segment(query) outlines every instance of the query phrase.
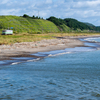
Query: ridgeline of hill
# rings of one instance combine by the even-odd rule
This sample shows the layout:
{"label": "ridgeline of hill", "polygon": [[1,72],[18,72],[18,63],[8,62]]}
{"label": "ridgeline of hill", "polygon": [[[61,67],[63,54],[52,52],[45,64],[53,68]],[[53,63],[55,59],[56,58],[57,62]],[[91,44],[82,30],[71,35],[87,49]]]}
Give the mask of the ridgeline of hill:
{"label": "ridgeline of hill", "polygon": [[80,32],[100,32],[100,27],[97,27],[89,23],[85,23],[77,21],[76,19],[68,18],[62,19],[54,17],[49,17],[51,18],[46,19],[52,22],[60,28],[62,29],[62,31],[66,31],[66,30],[63,29],[65,28],[61,26],[67,26],[67,32],[68,31],[71,32],[69,31]]}
{"label": "ridgeline of hill", "polygon": [[28,33],[32,34],[37,33],[35,34],[46,33],[51,33],[66,32],[100,32],[100,28],[99,26],[97,27],[89,23],[85,23],[77,21],[76,19],[68,18],[64,19],[53,17],[51,17],[45,20],[43,18],[32,16],[34,17],[27,16],[29,15],[24,14],[23,16],[11,16],[13,15],[7,16],[0,16],[0,32],[2,32],[2,30],[10,28],[12,28],[12,30],[13,30],[15,34],[22,33]]}

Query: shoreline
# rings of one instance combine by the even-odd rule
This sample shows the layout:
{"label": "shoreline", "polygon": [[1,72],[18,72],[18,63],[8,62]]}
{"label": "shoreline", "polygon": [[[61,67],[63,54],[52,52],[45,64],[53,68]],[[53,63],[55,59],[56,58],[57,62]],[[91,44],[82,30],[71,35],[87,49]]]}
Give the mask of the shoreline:
{"label": "shoreline", "polygon": [[28,42],[16,43],[12,45],[0,45],[0,60],[9,60],[13,57],[27,57],[42,58],[38,56],[30,55],[38,52],[44,52],[58,50],[63,50],[67,48],[81,47],[85,47],[84,41],[78,40],[81,38],[86,38],[91,37],[89,38],[94,37],[100,37],[100,36],[74,36],[76,37],[72,36],[74,37],[56,37],[56,39],[47,39],[35,42]]}

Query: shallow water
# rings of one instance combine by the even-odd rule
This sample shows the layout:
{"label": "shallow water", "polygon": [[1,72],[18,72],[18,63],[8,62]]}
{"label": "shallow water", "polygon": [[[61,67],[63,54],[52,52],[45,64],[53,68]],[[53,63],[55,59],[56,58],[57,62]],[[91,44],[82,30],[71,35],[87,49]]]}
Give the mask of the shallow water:
{"label": "shallow water", "polygon": [[[63,50],[59,51],[52,51],[49,53],[48,52],[44,53],[41,52],[40,55],[45,54],[43,55],[51,54],[56,56],[50,56],[36,61],[32,61],[24,62],[19,64],[11,65],[0,66],[0,100],[100,100],[100,56],[100,51],[93,47],[77,47],[75,48],[65,49],[66,52],[67,53],[63,54]],[[21,59],[24,60],[27,58],[15,58],[13,59],[17,60]],[[58,54],[60,54],[61,55],[56,55]],[[30,60],[29,57],[28,60]]]}

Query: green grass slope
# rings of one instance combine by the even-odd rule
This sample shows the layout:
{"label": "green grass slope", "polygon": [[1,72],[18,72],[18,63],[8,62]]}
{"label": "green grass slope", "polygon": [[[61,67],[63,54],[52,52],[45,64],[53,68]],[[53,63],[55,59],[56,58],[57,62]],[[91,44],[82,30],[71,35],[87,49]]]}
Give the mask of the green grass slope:
{"label": "green grass slope", "polygon": [[71,29],[67,26],[64,24],[63,24],[59,26],[61,29],[59,29],[63,32],[71,32]]}
{"label": "green grass slope", "polygon": [[9,15],[11,16],[0,16],[0,32],[2,32],[2,30],[7,29],[13,27],[13,30],[15,34],[22,33],[26,33],[24,32],[32,34],[33,33],[46,33],[55,32],[59,32],[59,30],[55,24],[49,21],[41,19],[37,19],[25,18],[17,16],[13,16]]}
{"label": "green grass slope", "polygon": [[62,19],[51,16],[50,18],[47,18],[47,20],[53,22],[57,27],[58,25],[59,30],[62,32],[70,32],[71,31],[70,27],[67,26],[65,21]]}

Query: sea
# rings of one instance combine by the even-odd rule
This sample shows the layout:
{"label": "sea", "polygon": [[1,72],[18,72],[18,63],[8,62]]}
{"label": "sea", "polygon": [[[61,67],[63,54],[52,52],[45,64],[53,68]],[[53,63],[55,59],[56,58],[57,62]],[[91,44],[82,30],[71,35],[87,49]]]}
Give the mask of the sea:
{"label": "sea", "polygon": [[27,57],[13,57],[12,60],[8,60],[0,61],[0,100],[100,100],[100,37],[95,37],[93,38],[80,38],[81,41],[84,41],[85,46],[83,47],[67,48],[63,50],[58,50],[47,52],[39,52],[35,54],[31,54],[37,56],[37,58]]}

